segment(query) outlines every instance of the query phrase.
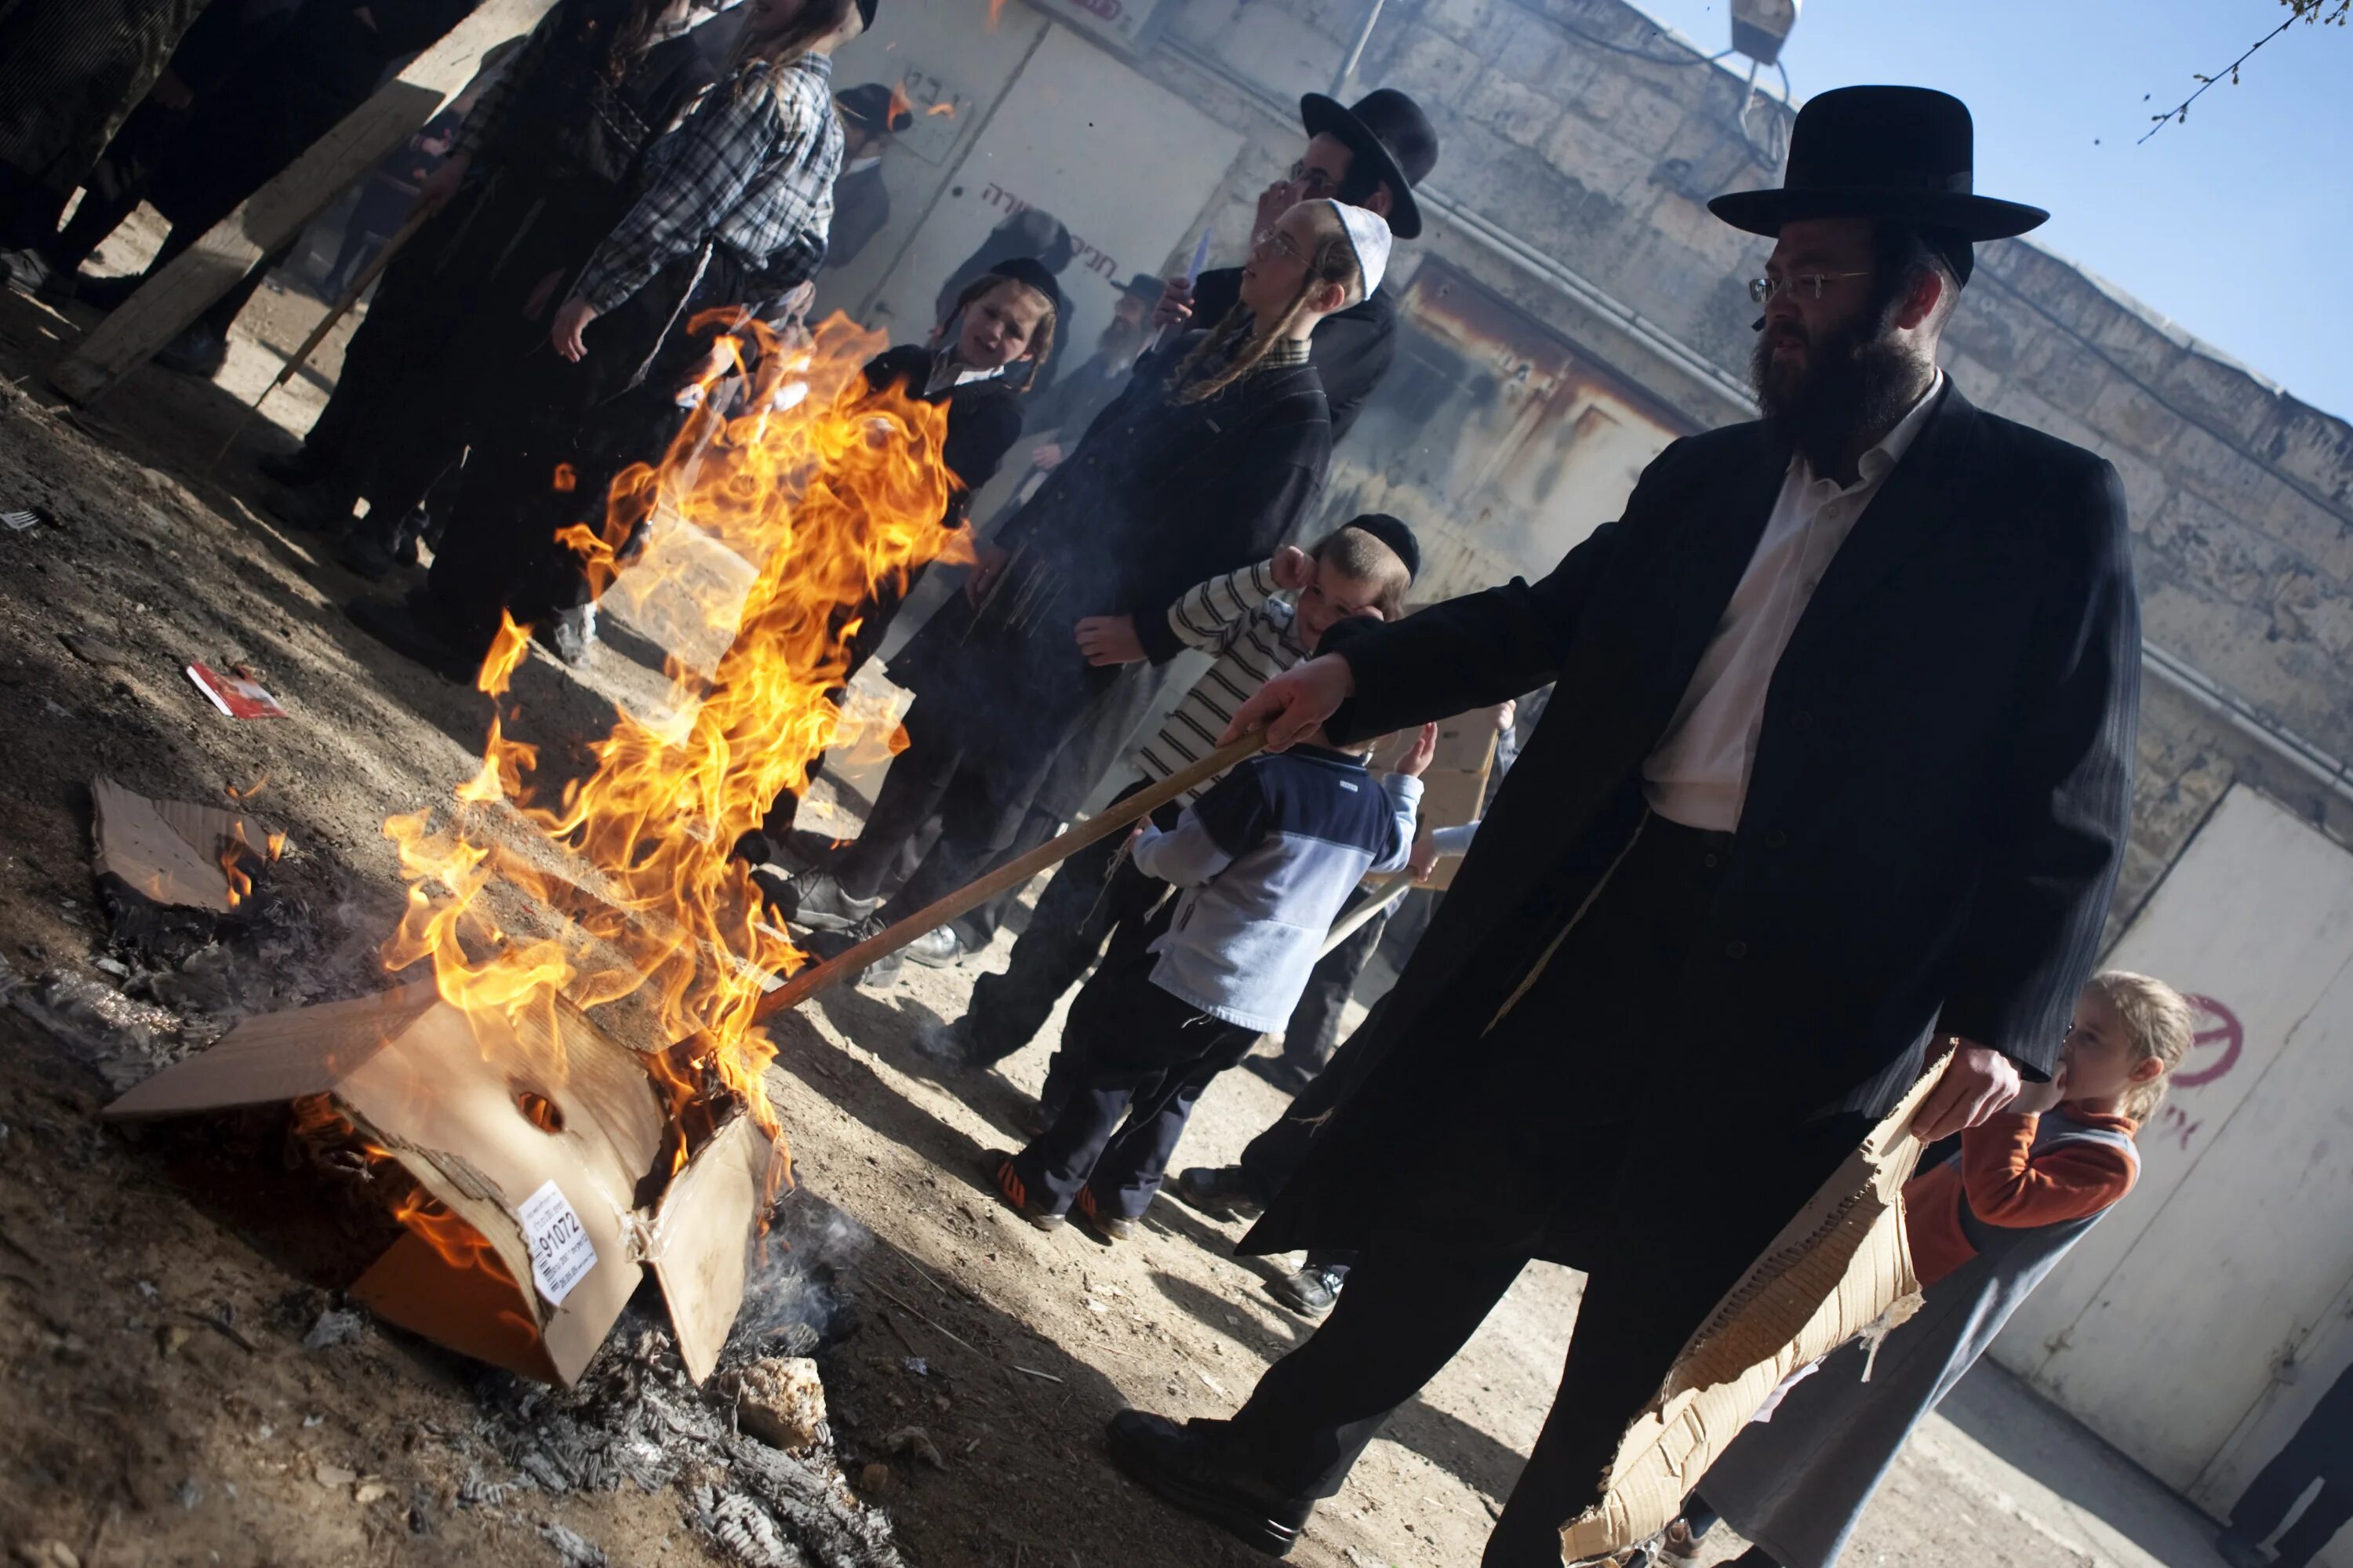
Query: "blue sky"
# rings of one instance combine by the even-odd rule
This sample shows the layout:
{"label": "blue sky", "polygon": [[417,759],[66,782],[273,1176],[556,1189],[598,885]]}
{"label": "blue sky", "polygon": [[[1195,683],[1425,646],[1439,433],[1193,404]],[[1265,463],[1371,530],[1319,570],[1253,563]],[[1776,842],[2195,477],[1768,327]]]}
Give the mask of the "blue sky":
{"label": "blue sky", "polygon": [[[1976,118],[1976,188],[2050,208],[2054,216],[2034,237],[2312,405],[2353,418],[2353,27],[2297,26],[2267,45],[2244,67],[2239,86],[2217,85],[2193,106],[2189,118],[2136,146],[2154,113],[2193,90],[2192,72],[2214,72],[2286,16],[2279,0],[1807,0],[1782,58],[1798,98],[1858,81],[1936,86],[1965,99]],[[1633,0],[1641,9],[1711,52],[1729,43],[1727,0]]]}

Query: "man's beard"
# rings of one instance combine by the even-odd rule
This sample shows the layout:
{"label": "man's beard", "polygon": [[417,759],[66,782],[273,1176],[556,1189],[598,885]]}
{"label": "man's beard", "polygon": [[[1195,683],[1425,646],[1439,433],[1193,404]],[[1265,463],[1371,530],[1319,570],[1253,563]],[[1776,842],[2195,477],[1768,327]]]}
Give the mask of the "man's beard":
{"label": "man's beard", "polygon": [[1132,323],[1115,317],[1103,330],[1099,339],[1098,349],[1114,361],[1125,362],[1135,357],[1142,346],[1143,330],[1140,323]]}
{"label": "man's beard", "polygon": [[[1882,328],[1878,312],[1827,335],[1808,336],[1793,323],[1767,327],[1759,336],[1752,355],[1750,381],[1769,428],[1802,456],[1818,474],[1842,471],[1859,438],[1890,429],[1908,408],[1919,391],[1921,368],[1904,343]],[[1804,349],[1804,363],[1777,362],[1772,352],[1778,342],[1797,340]]]}

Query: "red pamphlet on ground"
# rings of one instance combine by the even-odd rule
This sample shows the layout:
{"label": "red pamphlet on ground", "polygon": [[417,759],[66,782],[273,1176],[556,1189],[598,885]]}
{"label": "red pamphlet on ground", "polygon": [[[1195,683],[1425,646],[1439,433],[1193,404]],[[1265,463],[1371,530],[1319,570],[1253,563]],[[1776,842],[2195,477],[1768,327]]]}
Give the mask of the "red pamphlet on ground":
{"label": "red pamphlet on ground", "polygon": [[269,693],[243,672],[226,675],[199,662],[187,665],[185,673],[201,692],[225,715],[236,719],[282,718],[289,715]]}

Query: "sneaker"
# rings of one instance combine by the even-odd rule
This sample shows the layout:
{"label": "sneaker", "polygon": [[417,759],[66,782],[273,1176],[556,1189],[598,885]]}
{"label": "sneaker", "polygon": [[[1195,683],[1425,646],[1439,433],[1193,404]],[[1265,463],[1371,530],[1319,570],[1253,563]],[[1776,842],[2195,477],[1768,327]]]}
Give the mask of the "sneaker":
{"label": "sneaker", "polygon": [[1268,1283],[1267,1292],[1281,1304],[1310,1319],[1320,1319],[1332,1309],[1344,1285],[1346,1269],[1328,1266],[1303,1267],[1285,1278]]}
{"label": "sneaker", "polygon": [[785,915],[792,923],[815,931],[846,931],[872,916],[883,903],[880,895],[863,898],[848,894],[830,873],[820,871],[792,878],[793,906]]}
{"label": "sneaker", "polygon": [[586,661],[596,641],[596,608],[592,603],[566,608],[534,630],[543,644],[566,666],[578,666]]}
{"label": "sneaker", "polygon": [[47,302],[57,302],[72,299],[76,291],[76,274],[60,269],[37,249],[0,249],[0,271],[5,271],[7,282],[21,291]]}
{"label": "sneaker", "polygon": [[1196,1421],[1181,1426],[1163,1416],[1131,1409],[1112,1417],[1107,1433],[1110,1456],[1119,1469],[1165,1500],[1222,1529],[1266,1555],[1278,1558],[1287,1555],[1312,1512],[1314,1499],[1274,1497],[1239,1468],[1228,1466],[1214,1436],[1223,1424]]}
{"label": "sneaker", "polygon": [[943,926],[924,932],[902,949],[905,959],[932,969],[951,969],[956,967],[966,954],[965,944],[952,926]]}
{"label": "sneaker", "polygon": [[434,519],[425,508],[419,506],[411,509],[396,528],[392,555],[396,565],[414,568],[421,564],[420,543],[434,527]]}
{"label": "sneaker", "polygon": [[994,1150],[985,1152],[979,1164],[984,1183],[1002,1201],[1035,1227],[1044,1231],[1059,1230],[1068,1222],[1066,1214],[1050,1211],[1033,1201],[1015,1166],[1015,1157],[1006,1150]]}
{"label": "sneaker", "polygon": [[1084,1224],[1107,1241],[1116,1243],[1134,1239],[1141,1231],[1140,1220],[1104,1212],[1100,1208],[1092,1188],[1087,1187],[1081,1190],[1074,1202],[1074,1211]]}
{"label": "sneaker", "polygon": [[1217,1218],[1233,1220],[1254,1218],[1264,1207],[1244,1169],[1237,1166],[1187,1168],[1180,1172],[1167,1189],[1189,1206]]}
{"label": "sneaker", "polygon": [[208,379],[216,376],[226,364],[227,346],[227,336],[199,322],[184,330],[156,351],[153,356],[154,364],[178,373]]}
{"label": "sneaker", "polygon": [[1021,1114],[1022,1129],[1033,1138],[1042,1137],[1058,1119],[1064,1107],[1058,1103],[1050,1103],[1041,1098],[1027,1106]]}

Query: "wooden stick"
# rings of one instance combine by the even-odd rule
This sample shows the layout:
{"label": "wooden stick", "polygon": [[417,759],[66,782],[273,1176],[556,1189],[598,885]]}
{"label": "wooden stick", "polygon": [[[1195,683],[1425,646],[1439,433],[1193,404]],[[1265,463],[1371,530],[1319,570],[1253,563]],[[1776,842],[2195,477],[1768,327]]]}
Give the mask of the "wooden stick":
{"label": "wooden stick", "polygon": [[1381,876],[1377,884],[1381,891],[1335,924],[1319,950],[1318,959],[1327,956],[1375,917],[1397,902],[1397,895],[1388,890],[1387,885],[1397,880],[1396,874]]}
{"label": "wooden stick", "polygon": [[353,308],[360,297],[433,213],[419,207],[413,209],[400,228],[385,243],[286,362],[280,371],[245,410],[211,461],[215,466],[225,457],[272,393],[288,384],[341,319]]}
{"label": "wooden stick", "polygon": [[759,1001],[754,1019],[764,1019],[797,1004],[835,982],[905,947],[928,931],[948,922],[1005,891],[1017,887],[1072,854],[1124,829],[1261,750],[1266,742],[1262,732],[1254,732],[1211,753],[1196,764],[1117,802],[1084,822],[860,942],[833,959],[806,968]]}

